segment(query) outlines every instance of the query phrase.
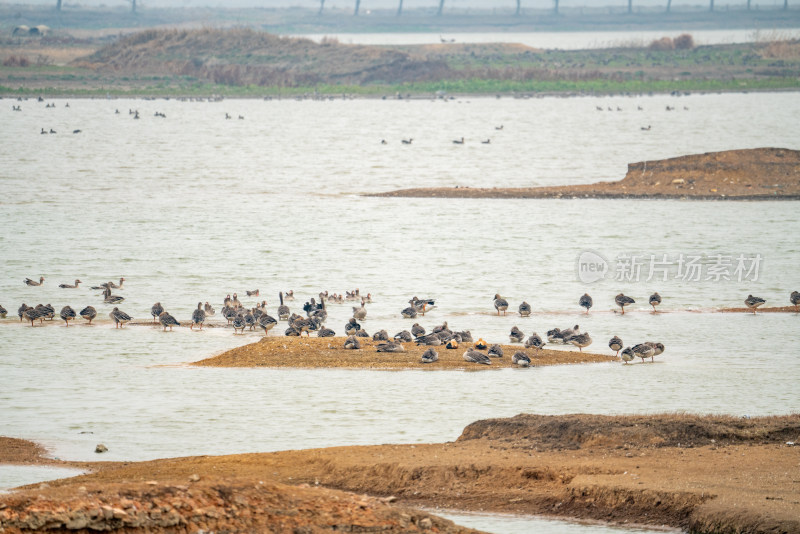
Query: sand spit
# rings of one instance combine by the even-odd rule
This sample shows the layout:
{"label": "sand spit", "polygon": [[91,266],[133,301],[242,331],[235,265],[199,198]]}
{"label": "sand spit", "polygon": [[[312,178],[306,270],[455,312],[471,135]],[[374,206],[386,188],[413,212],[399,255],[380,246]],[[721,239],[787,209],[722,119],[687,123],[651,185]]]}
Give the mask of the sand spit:
{"label": "sand spit", "polygon": [[610,198],[729,200],[795,200],[800,199],[800,151],[780,148],[760,148],[755,149],[723,151],[629,164],[626,176],[622,181],[569,186],[517,188],[501,188],[443,187],[406,189],[368,195],[382,197],[468,198]]}
{"label": "sand spit", "polygon": [[566,347],[562,350],[544,350],[526,349],[521,345],[502,345],[504,356],[500,358],[491,358],[491,366],[465,362],[462,354],[473,344],[463,344],[457,349],[448,349],[444,346],[434,347],[439,356],[439,360],[431,364],[420,363],[421,355],[430,347],[418,346],[414,343],[402,343],[405,353],[378,353],[375,348],[379,343],[362,337],[362,350],[348,350],[343,348],[345,337],[332,338],[268,336],[255,343],[232,349],[220,355],[197,362],[193,365],[219,367],[323,368],[379,369],[482,370],[516,366],[511,362],[512,354],[521,350],[529,355],[533,366],[618,361],[611,351],[606,355],[580,351]]}
{"label": "sand spit", "polygon": [[[396,500],[402,506],[548,515],[675,528],[697,532],[800,532],[800,481],[798,477],[800,415],[754,418],[691,415],[603,416],[577,414],[561,416],[521,415],[511,418],[479,421],[468,426],[456,442],[437,444],[362,446],[257,454],[193,457],[120,464],[96,464],[96,473],[50,482],[47,488],[32,487],[17,494],[0,497],[0,528],[11,526],[10,519],[59,510],[60,517],[94,517],[111,515],[104,525],[124,525],[124,521],[147,517],[152,532],[183,532],[186,524],[218,529],[273,525],[367,524],[371,521],[403,521],[407,528],[429,526],[423,514],[405,509],[383,508],[384,503]],[[331,492],[317,486],[372,495],[368,497]],[[6,452],[0,440],[0,463]],[[176,526],[159,526],[158,522],[171,521]],[[295,515],[282,515],[289,508],[296,510]]]}

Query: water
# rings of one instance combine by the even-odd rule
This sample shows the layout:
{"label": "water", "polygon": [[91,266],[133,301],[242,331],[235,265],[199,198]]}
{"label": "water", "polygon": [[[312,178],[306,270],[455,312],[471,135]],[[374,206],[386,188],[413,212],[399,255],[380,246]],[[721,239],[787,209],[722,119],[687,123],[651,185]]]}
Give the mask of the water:
{"label": "water", "polygon": [[[358,194],[424,185],[515,186],[589,182],[622,179],[630,162],[724,149],[772,146],[799,148],[800,101],[794,93],[524,100],[472,98],[449,102],[357,100],[320,102],[233,100],[214,103],[155,100],[86,100],[55,100],[55,109],[32,100],[0,106],[0,218],[0,302],[11,314],[0,322],[0,434],[39,441],[61,459],[96,460],[95,444],[108,445],[104,460],[130,460],[361,444],[452,441],[470,421],[525,412],[630,414],[680,411],[745,415],[785,414],[800,410],[796,388],[800,365],[793,348],[797,314],[741,315],[714,313],[715,308],[740,305],[749,292],[767,298],[769,305],[786,305],[790,291],[800,288],[797,202],[721,202],[598,200],[456,200],[367,198]],[[298,370],[192,368],[185,365],[260,338],[257,333],[235,336],[225,328],[166,333],[147,325],[115,330],[94,284],[126,277],[122,309],[141,320],[150,320],[149,307],[157,300],[182,321],[201,300],[220,308],[223,295],[237,291],[248,305],[245,290],[259,288],[274,315],[278,290],[295,289],[294,311],[321,289],[340,292],[357,287],[374,295],[365,326],[370,333],[384,327],[392,334],[411,325],[398,314],[412,295],[437,298],[438,309],[419,322],[428,328],[447,319],[451,326],[500,343],[515,323],[526,333],[579,324],[596,339],[590,350],[603,352],[611,335],[620,335],[628,346],[645,340],[662,341],[668,348],[657,364],[623,366],[617,363],[481,372]],[[614,280],[619,255],[664,255],[672,259],[701,255],[705,264],[700,282],[666,279]],[[16,310],[21,303],[98,307],[98,325],[65,328],[57,322],[34,328],[17,321]],[[704,279],[716,254],[762,258],[757,279],[718,281]],[[587,249],[607,258],[612,276],[590,285],[578,281],[575,259]],[[533,305],[534,317],[495,316],[491,298],[498,291],[508,298],[514,311],[523,298]],[[613,297],[622,290],[638,302],[624,317],[613,312]],[[331,305],[329,325],[339,332],[351,311],[349,305]],[[661,314],[648,313],[647,296],[657,289],[664,298]],[[586,290],[594,296],[595,308],[584,316],[576,301]],[[47,278],[43,287],[26,287],[23,278]],[[58,283],[84,280],[78,290],[58,289]],[[621,106],[623,112],[597,112],[594,107]],[[456,147],[450,140],[464,136],[468,143]],[[139,109],[141,120],[133,120],[127,110]],[[59,132],[41,136],[41,127]]]}
{"label": "water", "polygon": [[536,48],[571,50],[625,46],[647,46],[653,41],[666,36],[673,38],[685,33],[691,33],[696,45],[712,45],[755,42],[768,40],[797,38],[800,33],[800,29],[794,28],[773,30],[739,29],[682,31],[676,30],[567,32],[492,32],[469,33],[462,32],[437,34],[433,33],[370,33],[308,34],[298,35],[318,42],[325,38],[334,38],[346,44],[389,45],[416,45],[440,43],[444,40],[459,43],[517,43]]}

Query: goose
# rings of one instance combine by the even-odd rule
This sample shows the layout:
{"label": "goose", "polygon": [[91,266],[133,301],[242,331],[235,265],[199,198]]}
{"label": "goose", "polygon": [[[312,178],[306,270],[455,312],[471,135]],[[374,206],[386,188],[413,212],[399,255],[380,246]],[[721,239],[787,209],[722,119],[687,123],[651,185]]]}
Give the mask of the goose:
{"label": "goose", "polygon": [[631,347],[628,347],[623,350],[621,354],[621,360],[622,358],[624,364],[627,364],[629,362],[634,360],[635,356]]}
{"label": "goose", "polygon": [[557,341],[561,341],[562,339],[559,328],[555,328],[547,331],[546,335],[548,342],[553,343]]}
{"label": "goose", "polygon": [[442,332],[449,334],[453,333],[452,332],[449,328],[447,321],[445,321],[440,325],[434,326],[433,330],[432,328],[432,333],[434,333],[438,334]]}
{"label": "goose", "polygon": [[284,304],[284,294],[280,291],[279,296],[280,304],[278,308],[278,315],[280,320],[285,320],[289,318],[290,312],[289,307]]}
{"label": "goose", "polygon": [[419,313],[424,316],[426,312],[432,311],[435,307],[435,299],[420,299],[415,296],[407,302]]}
{"label": "goose", "polygon": [[241,303],[238,298],[238,294],[237,293],[233,293],[232,302],[232,306],[238,309],[243,307]]}
{"label": "goose", "polygon": [[193,311],[192,316],[192,321],[190,325],[190,330],[193,330],[193,325],[198,325],[201,331],[206,318],[206,313],[202,306],[203,306],[203,302],[198,302],[197,309]]}
{"label": "goose", "polygon": [[151,308],[151,314],[153,317],[153,323],[155,324],[159,316],[164,310],[163,306],[159,303],[161,302],[156,302]]}
{"label": "goose", "polygon": [[425,335],[426,331],[424,327],[418,324],[420,323],[415,323],[411,328],[411,334],[415,337],[419,337]]}
{"label": "goose", "polygon": [[293,290],[290,290],[285,292],[284,296],[287,301],[294,301],[295,299]]}
{"label": "goose", "polygon": [[232,307],[224,307],[222,310],[222,315],[227,320],[227,324],[230,325],[238,314],[237,310]]}
{"label": "goose", "polygon": [[284,335],[288,337],[299,337],[301,336],[301,332],[290,325],[285,331]]}
{"label": "goose", "polygon": [[344,348],[350,350],[357,350],[361,349],[361,343],[357,337],[351,335],[345,340],[344,344]]}
{"label": "goose", "polygon": [[502,298],[499,294],[495,294],[494,299],[494,306],[497,311],[498,316],[502,310],[504,316],[508,307],[508,303],[506,299]]}
{"label": "goose", "polygon": [[251,331],[254,330],[257,322],[257,318],[256,318],[251,309],[244,314],[245,324]]}
{"label": "goose", "polygon": [[310,333],[309,331],[312,327],[312,320],[308,318],[299,317],[291,322],[291,327],[298,331],[301,335],[304,331],[310,338]]}
{"label": "goose", "polygon": [[467,343],[471,343],[473,342],[473,338],[470,331],[462,331],[457,333],[462,337],[462,342]]}
{"label": "goose", "polygon": [[180,326],[180,323],[170,314],[166,311],[162,311],[159,315],[159,321],[163,327],[163,331],[165,331],[168,326],[172,332],[173,326]]}
{"label": "goose", "polygon": [[21,322],[23,321],[24,313],[29,307],[24,303],[18,308],[18,315],[20,319],[20,323]]}
{"label": "goose", "polygon": [[215,310],[207,301],[204,306],[204,310],[206,314],[206,316],[211,316],[215,315]]}
{"label": "goose", "polygon": [[34,322],[37,318],[41,321],[41,312],[37,308],[33,307],[27,307],[23,312],[23,317],[27,320],[31,322],[31,326],[34,327]]}
{"label": "goose", "polygon": [[649,304],[653,307],[653,311],[656,312],[656,306],[660,305],[661,301],[662,301],[661,296],[657,293],[659,292],[654,292],[649,298]]}
{"label": "goose", "polygon": [[580,306],[585,308],[586,310],[586,314],[590,313],[589,312],[589,310],[593,305],[593,301],[592,297],[587,294],[589,293],[585,293],[584,295],[579,298],[579,304]]}
{"label": "goose", "polygon": [[438,354],[435,349],[429,348],[422,354],[421,359],[421,363],[433,363],[438,361]]}
{"label": "goose", "polygon": [[491,357],[495,357],[500,358],[504,355],[502,347],[498,344],[493,344],[488,350],[487,354]]}
{"label": "goose", "polygon": [[398,342],[412,342],[413,338],[412,334],[407,330],[402,330],[404,331],[399,332],[393,336],[393,339]]}
{"label": "goose", "polygon": [[540,350],[546,345],[538,334],[534,333],[525,341],[524,348],[534,348]]}
{"label": "goose", "polygon": [[251,291],[247,290],[246,293],[247,296],[260,296],[260,292],[259,289],[256,289]]}
{"label": "goose", "polygon": [[106,283],[102,283],[96,286],[90,286],[90,289],[95,290],[104,290],[109,288],[109,284],[107,281]]}
{"label": "goose", "polygon": [[53,306],[49,303],[46,305],[37,305],[36,308],[40,313],[41,317],[48,320],[52,320],[55,315],[55,310]]}
{"label": "goose", "polygon": [[92,306],[88,306],[79,312],[80,316],[87,320],[90,325],[93,319],[95,318],[97,314],[96,309]]}
{"label": "goose", "polygon": [[509,338],[511,343],[520,343],[524,341],[525,335],[517,326],[513,326],[510,332]]}
{"label": "goose", "polygon": [[271,316],[266,313],[263,313],[258,320],[259,327],[263,329],[265,333],[265,336],[267,336],[270,330],[277,324],[277,320]]}
{"label": "goose", "polygon": [[0,318],[4,318],[3,319],[7,317],[7,311],[1,304],[0,307]]}
{"label": "goose", "polygon": [[38,282],[27,277],[24,281],[25,284],[29,286],[41,286],[44,280],[44,277],[40,277],[40,278]]}
{"label": "goose", "polygon": [[580,334],[575,334],[568,338],[566,341],[578,347],[582,353],[582,348],[589,346],[593,341],[588,333],[578,333]]}
{"label": "goose", "polygon": [[385,329],[374,333],[372,337],[373,341],[389,341],[389,338],[388,333]]}
{"label": "goose", "polygon": [[416,338],[415,342],[419,345],[438,346],[442,344],[442,339],[436,334],[432,333],[430,334],[421,336]]}
{"label": "goose", "polygon": [[59,315],[64,320],[67,327],[69,326],[69,321],[76,319],[76,313],[71,307],[67,305],[62,308]]}
{"label": "goose", "polygon": [[117,289],[123,289],[123,286],[125,279],[124,277],[121,277],[118,285],[112,281],[109,282],[108,285],[110,288]]}
{"label": "goose", "polygon": [[411,319],[416,318],[416,317],[418,313],[416,309],[414,307],[410,306],[401,311],[401,317]]}
{"label": "goose", "polygon": [[496,126],[495,125],[495,130],[503,130],[504,126],[504,125],[500,124],[502,125]]}
{"label": "goose", "polygon": [[345,324],[345,332],[348,336],[356,334],[361,328],[360,324],[354,319],[356,318],[352,318]]}
{"label": "goose", "polygon": [[112,311],[109,313],[109,317],[114,321],[116,325],[115,328],[122,328],[126,322],[132,321],[132,317],[117,307],[114,307]]}
{"label": "goose", "polygon": [[243,334],[247,325],[244,318],[243,314],[239,313],[232,319],[232,324],[234,328],[234,334],[238,333],[240,329],[242,334]]}
{"label": "goose", "polygon": [[459,139],[453,140],[452,143],[458,145],[463,145],[465,141],[464,142],[464,137],[462,137]]}
{"label": "goose", "polygon": [[355,334],[356,337],[369,338],[370,338],[370,335],[363,329],[359,329]]}
{"label": "goose", "polygon": [[623,341],[617,336],[613,336],[610,340],[608,344],[609,348],[610,348],[616,352],[616,356],[619,356],[619,351],[624,347]]}
{"label": "goose", "polygon": [[530,305],[525,301],[523,301],[519,306],[519,312],[520,316],[524,317],[528,317],[532,314],[532,309]]}
{"label": "goose", "polygon": [[615,297],[615,302],[622,310],[623,316],[625,312],[624,307],[636,302],[632,297],[625,296],[622,292]]}
{"label": "goose", "polygon": [[360,307],[353,307],[353,318],[357,320],[365,320],[367,315],[367,311],[365,307],[365,301],[362,299]]}
{"label": "goose", "polygon": [[323,327],[318,330],[317,335],[319,337],[333,337],[337,334],[334,333],[336,332],[331,329],[326,327]]}
{"label": "goose", "polygon": [[394,342],[389,342],[385,343],[377,344],[376,351],[379,352],[395,353],[406,352],[402,344]]}
{"label": "goose", "polygon": [[223,307],[230,307],[232,304],[232,300],[230,294],[228,294],[224,299],[223,303]]}
{"label": "goose", "polygon": [[79,279],[76,279],[72,285],[64,283],[65,284],[59,284],[58,288],[78,288],[79,284],[82,283]]}
{"label": "goose", "polygon": [[748,308],[752,309],[754,314],[756,314],[756,309],[765,303],[764,299],[757,297],[752,296],[754,295],[748,295],[744,302]]}
{"label": "goose", "polygon": [[104,303],[114,304],[122,302],[125,298],[123,297],[111,294],[111,290],[107,287],[104,291]]}
{"label": "goose", "polygon": [[463,353],[463,359],[468,362],[481,364],[486,365],[491,365],[491,359],[485,354],[475,349],[469,349]]}
{"label": "goose", "polygon": [[486,139],[481,141],[481,144],[491,144],[491,139],[489,138]]}
{"label": "goose", "polygon": [[658,356],[664,352],[665,348],[663,344],[659,342],[646,342],[646,344],[652,347],[654,351],[653,355],[651,357],[651,361],[654,361],[654,356]]}
{"label": "goose", "polygon": [[571,328],[564,329],[559,331],[557,338],[564,344],[570,343],[568,340],[571,336],[579,334],[579,325],[576,324]]}
{"label": "goose", "polygon": [[650,345],[646,343],[641,343],[643,344],[638,344],[632,347],[632,350],[635,356],[641,358],[643,362],[648,357],[653,357],[655,353],[655,349]]}
{"label": "goose", "polygon": [[795,306],[796,312],[800,310],[800,292],[796,291],[793,291],[790,296],[790,300],[791,304]]}
{"label": "goose", "polygon": [[406,139],[402,139],[401,142],[402,144],[407,145],[411,145],[413,141],[413,138],[410,138]]}
{"label": "goose", "polygon": [[530,357],[524,352],[518,350],[512,357],[512,364],[517,365],[521,367],[529,367],[531,363]]}

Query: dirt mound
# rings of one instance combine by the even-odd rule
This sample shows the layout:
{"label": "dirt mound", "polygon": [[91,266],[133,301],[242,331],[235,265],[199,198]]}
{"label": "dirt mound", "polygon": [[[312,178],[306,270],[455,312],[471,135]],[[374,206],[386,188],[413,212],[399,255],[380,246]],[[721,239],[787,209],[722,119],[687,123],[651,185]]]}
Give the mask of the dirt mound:
{"label": "dirt mound", "polygon": [[282,37],[246,29],[229,30],[204,29],[200,30],[149,30],[131,35],[99,50],[75,65],[99,70],[108,70],[118,73],[136,73],[140,75],[166,75],[189,76],[225,85],[253,85],[277,87],[309,86],[319,84],[399,83],[437,79],[451,71],[444,62],[413,57],[405,52],[382,47],[340,44],[334,40],[327,40],[320,44],[305,38]]}
{"label": "dirt mound", "polygon": [[31,490],[4,497],[0,503],[0,531],[9,534],[36,530],[59,531],[104,531],[165,533],[170,532],[267,532],[292,534],[334,531],[353,532],[437,532],[451,534],[469,534],[477,531],[456,526],[450,521],[416,510],[394,507],[378,499],[315,487],[292,486],[271,482],[247,480],[217,480],[179,483],[150,481],[142,483],[86,484],[77,488],[50,488]]}
{"label": "dirt mound", "polygon": [[800,441],[800,415],[751,418],[739,418],[727,416],[668,415],[646,416],[608,416],[583,414],[556,416],[521,414],[511,418],[481,420],[467,426],[457,441],[482,439],[506,442],[514,446],[535,447],[540,450],[557,449],[573,449],[597,447],[643,448],[654,447],[693,447],[711,445],[723,446],[739,444],[763,444],[793,442]]}
{"label": "dirt mound", "polygon": [[725,199],[800,199],[800,151],[780,148],[761,148],[707,153],[629,164],[626,176],[622,181],[569,186],[518,188],[472,188],[468,187],[407,189],[377,194],[373,196],[464,198],[688,198],[720,200]]}

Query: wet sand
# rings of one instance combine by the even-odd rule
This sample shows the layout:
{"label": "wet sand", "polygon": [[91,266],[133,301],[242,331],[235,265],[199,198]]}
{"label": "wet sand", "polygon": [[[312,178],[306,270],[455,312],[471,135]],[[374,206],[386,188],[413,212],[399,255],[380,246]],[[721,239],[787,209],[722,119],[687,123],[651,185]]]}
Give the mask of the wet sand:
{"label": "wet sand", "polygon": [[[474,344],[463,344],[457,349],[448,349],[444,346],[433,347],[439,355],[439,361],[429,364],[420,363],[421,354],[430,347],[418,346],[414,343],[402,343],[405,353],[378,353],[375,347],[380,343],[362,338],[362,350],[349,350],[343,348],[345,338],[289,337],[273,335],[264,338],[258,342],[233,349],[217,356],[193,363],[199,366],[224,367],[320,368],[333,368],[398,370],[407,369],[444,370],[482,370],[509,367],[517,367],[511,361],[513,353],[523,351],[530,357],[532,366],[604,362],[619,360],[609,348],[607,354],[591,353],[587,349],[582,352],[565,344],[563,350],[551,350],[546,347],[542,350],[525,349],[523,345],[502,345],[504,356],[500,358],[491,358],[491,366],[467,362],[463,358],[463,353]],[[600,342],[596,342],[599,347],[603,346]]]}
{"label": "wet sand", "polygon": [[529,198],[533,199],[556,198],[613,198],[728,200],[800,200],[800,151],[780,148],[760,148],[755,149],[723,151],[629,164],[626,176],[621,181],[568,186],[513,188],[494,187],[490,188],[446,187],[406,189],[368,195],[382,197],[465,198]]}
{"label": "wet sand", "polygon": [[[287,518],[274,511],[294,505],[297,521],[310,515],[325,515],[331,498],[347,511],[350,524],[376,516],[378,507],[394,501],[403,506],[546,515],[675,528],[697,532],[800,532],[800,447],[800,415],[757,418],[671,414],[650,416],[528,415],[481,421],[469,425],[455,443],[345,447],[271,453],[179,458],[133,463],[97,463],[93,474],[37,485],[16,495],[0,497],[0,527],[8,526],[10,520],[33,510],[38,516],[58,508],[63,517],[74,517],[74,510],[113,511],[99,525],[112,523],[116,509],[127,514],[118,520],[148,515],[152,532],[168,532],[157,523],[167,516],[178,525],[200,525],[202,519],[215,528],[275,525]],[[370,494],[371,498],[329,492],[318,487]],[[279,500],[270,513],[264,513],[264,499]],[[419,525],[422,517],[402,508],[400,514],[418,517],[409,523]],[[6,443],[0,439],[0,462],[6,461]],[[305,499],[319,499],[319,506]]]}

